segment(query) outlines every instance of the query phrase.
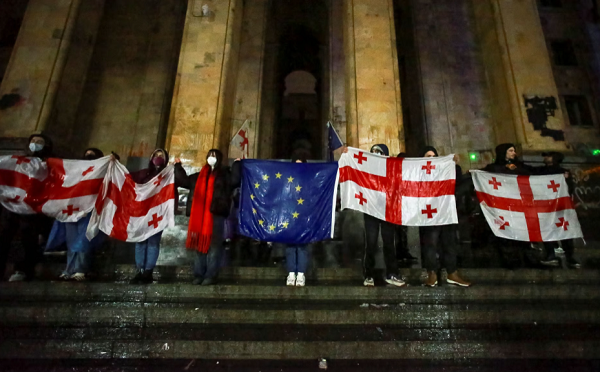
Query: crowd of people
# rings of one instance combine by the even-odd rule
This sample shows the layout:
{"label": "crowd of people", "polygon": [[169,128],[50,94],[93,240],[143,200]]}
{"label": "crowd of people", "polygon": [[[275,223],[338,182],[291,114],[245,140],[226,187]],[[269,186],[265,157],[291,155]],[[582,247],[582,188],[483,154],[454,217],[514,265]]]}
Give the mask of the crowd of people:
{"label": "crowd of people", "polygon": [[[212,148],[206,155],[206,163],[199,172],[188,175],[179,160],[174,158],[176,194],[177,187],[189,190],[185,212],[189,219],[186,248],[194,251],[193,285],[210,285],[216,283],[224,249],[225,233],[228,219],[239,204],[239,188],[242,176],[238,159],[229,167],[222,152]],[[90,216],[68,223],[53,221],[41,214],[22,215],[11,212],[2,207],[0,218],[0,278],[4,277],[8,255],[13,238],[19,233],[23,253],[16,263],[9,281],[32,280],[36,264],[40,262],[47,237],[59,229],[64,229],[68,263],[58,279],[80,281],[89,279],[94,252],[107,238],[101,233],[90,242],[85,235]],[[418,260],[408,252],[406,241],[406,228],[364,214],[365,246],[363,265],[364,286],[373,287],[376,279],[375,260],[380,232],[382,238],[385,269],[384,283],[401,288],[406,283],[399,273],[398,262],[403,261],[412,264]],[[467,288],[472,284],[458,274],[457,256],[460,244],[457,238],[458,225],[420,227],[422,263],[428,274],[424,286],[435,287],[441,281],[440,268],[447,270],[446,283]],[[531,167],[519,161],[514,144],[502,144],[496,147],[495,161],[484,168],[487,172],[518,175],[541,175],[564,174],[571,194],[573,185],[569,172],[561,166],[564,156],[557,152],[543,153],[545,167]],[[456,193],[457,209],[477,218],[473,235],[494,236],[483,218],[468,174],[463,175],[460,165],[456,165]],[[146,240],[135,244],[135,263],[137,271],[130,284],[148,284],[153,282],[153,272],[159,256],[162,231]],[[285,256],[288,274],[285,282],[287,286],[305,286],[309,257],[307,245],[290,244],[286,247]],[[530,243],[498,238],[493,241],[501,252],[508,269],[523,266],[523,252],[529,248]],[[134,181],[142,184],[150,181],[169,164],[169,153],[164,149],[158,148],[151,154],[147,168],[130,174]],[[51,138],[42,134],[34,134],[29,139],[27,155],[45,160],[54,154]],[[559,242],[545,242],[545,257],[538,262],[543,266],[557,267],[560,263],[555,254]],[[575,258],[573,240],[560,241],[569,267],[576,269],[581,267]],[[105,156],[97,147],[84,150],[82,160],[94,160]],[[369,152],[390,157],[389,148],[383,143],[371,147]],[[418,157],[435,157],[439,154],[434,147],[427,146]],[[306,163],[305,157],[293,157],[292,163]],[[178,195],[174,195],[174,202],[177,209]],[[404,152],[397,157],[408,157]],[[119,158],[113,152],[112,157]]]}

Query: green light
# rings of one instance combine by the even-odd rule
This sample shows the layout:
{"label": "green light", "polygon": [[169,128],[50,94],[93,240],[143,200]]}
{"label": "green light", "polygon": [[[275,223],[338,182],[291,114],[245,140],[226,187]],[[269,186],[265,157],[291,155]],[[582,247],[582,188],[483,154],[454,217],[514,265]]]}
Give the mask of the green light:
{"label": "green light", "polygon": [[593,155],[596,156],[600,155],[600,149],[596,149],[592,151]]}
{"label": "green light", "polygon": [[477,155],[476,153],[472,153],[468,156],[470,156],[470,160],[475,161],[477,160]]}

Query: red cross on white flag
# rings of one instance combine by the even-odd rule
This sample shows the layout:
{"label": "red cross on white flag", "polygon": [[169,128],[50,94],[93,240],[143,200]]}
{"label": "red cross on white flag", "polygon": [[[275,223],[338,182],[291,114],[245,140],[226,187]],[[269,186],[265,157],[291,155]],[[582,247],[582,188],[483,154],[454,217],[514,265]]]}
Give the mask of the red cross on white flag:
{"label": "red cross on white flag", "polygon": [[530,176],[522,176],[490,173],[481,171],[471,171],[475,188],[485,217],[490,227],[496,236],[508,239],[533,242],[554,241],[583,237],[582,231],[567,188],[564,175]]}
{"label": "red cross on white flag", "polygon": [[458,223],[454,193],[456,176],[453,155],[433,158],[391,158],[373,154],[350,147],[346,153],[339,160],[342,209],[353,209],[396,224],[414,226],[427,226],[453,224]]}
{"label": "red cross on white flag", "polygon": [[168,227],[174,226],[174,166],[167,166],[161,173],[145,184],[136,184],[125,167],[118,162],[111,162],[103,185],[103,189],[96,202],[96,207],[91,218],[86,235],[90,240],[97,235],[98,231],[102,231],[111,237],[120,240],[130,242],[139,242],[147,239]]}
{"label": "red cross on white flag", "polygon": [[250,121],[246,120],[233,138],[231,142],[230,148],[232,153],[232,157],[238,157],[244,159],[249,158],[249,122]]}

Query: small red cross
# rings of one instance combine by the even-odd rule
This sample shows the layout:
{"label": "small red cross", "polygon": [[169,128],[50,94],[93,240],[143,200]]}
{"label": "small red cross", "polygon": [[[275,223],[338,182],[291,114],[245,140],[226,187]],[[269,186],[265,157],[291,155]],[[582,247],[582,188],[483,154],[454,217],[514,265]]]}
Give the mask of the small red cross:
{"label": "small red cross", "polygon": [[93,171],[95,168],[96,167],[92,166],[90,167],[82,173],[82,176],[85,176]]}
{"label": "small red cross", "polygon": [[159,175],[157,179],[154,183],[156,186],[159,186],[162,181],[165,177],[163,175]]}
{"label": "small red cross", "polygon": [[495,176],[489,182],[490,185],[493,185],[494,189],[497,190],[499,186],[502,186],[502,183],[497,181]]}
{"label": "small red cross", "polygon": [[431,209],[431,205],[426,205],[427,209],[423,210],[422,209],[422,214],[427,214],[427,218],[430,219],[434,218],[433,217],[433,214],[435,214],[437,213],[437,209]]}
{"label": "small red cross", "polygon": [[363,154],[363,152],[359,152],[358,156],[356,153],[354,156],[355,159],[357,159],[359,164],[362,165],[363,163],[363,161],[367,161],[367,156],[366,158]]}
{"label": "small red cross", "polygon": [[422,166],[422,170],[426,170],[426,174],[431,174],[431,171],[437,168],[436,167],[435,165],[432,165],[432,161],[427,161],[427,165]]}
{"label": "small red cross", "polygon": [[359,194],[355,194],[355,198],[359,199],[360,206],[361,205],[363,205],[367,203],[367,199],[363,197],[363,193],[361,191]]}
{"label": "small red cross", "polygon": [[558,228],[563,227],[564,229],[564,231],[568,231],[569,222],[565,220],[565,218],[564,217],[560,217],[559,220],[561,222],[555,224]]}
{"label": "small red cross", "polygon": [[560,184],[556,184],[554,180],[552,180],[548,186],[547,184],[547,188],[550,189],[554,189],[552,190],[556,193],[558,190],[560,186]]}
{"label": "small red cross", "polygon": [[154,225],[154,229],[156,229],[158,226],[159,222],[163,220],[163,218],[161,215],[160,217],[155,213],[154,213],[151,221],[148,222],[148,226],[150,226]]}
{"label": "small red cross", "polygon": [[68,214],[66,215],[70,216],[74,213],[73,212],[79,211],[79,208],[72,208],[75,206],[71,205],[68,205],[67,209],[62,211],[63,214]]}
{"label": "small red cross", "polygon": [[31,160],[25,157],[21,156],[14,155],[13,157],[12,155],[12,159],[17,159],[17,160],[16,164],[19,165],[23,163],[30,163]]}
{"label": "small red cross", "polygon": [[499,217],[501,221],[496,221],[495,220],[496,224],[500,225],[499,229],[502,230],[506,230],[507,225],[508,226],[510,227],[510,225],[508,221],[505,221],[504,217],[502,216]]}
{"label": "small red cross", "polygon": [[18,203],[20,201],[20,197],[18,194],[17,196],[11,199],[5,199],[6,202],[11,203]]}
{"label": "small red cross", "polygon": [[243,151],[246,144],[247,145],[249,142],[247,137],[246,136],[246,131],[244,130],[240,130],[239,132],[240,138],[241,136],[243,140],[240,142],[240,146]]}

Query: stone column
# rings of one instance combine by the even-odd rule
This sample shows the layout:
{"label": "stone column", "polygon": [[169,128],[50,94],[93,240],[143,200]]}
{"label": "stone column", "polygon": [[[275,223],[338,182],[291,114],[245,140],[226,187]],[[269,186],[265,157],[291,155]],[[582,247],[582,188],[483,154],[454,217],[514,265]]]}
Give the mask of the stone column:
{"label": "stone column", "polygon": [[[517,142],[524,151],[555,150],[566,150],[566,142],[556,141],[550,137],[542,137],[540,132],[534,130],[533,124],[529,123],[523,96],[555,97],[559,106],[558,92],[535,0],[473,0],[478,31],[483,51],[483,56],[492,97],[493,112],[497,142]],[[564,130],[564,121],[559,108],[554,117],[548,117],[547,128],[557,130]]]}
{"label": "stone column", "polygon": [[[213,147],[219,148],[227,155],[230,136],[236,78],[240,33],[243,7],[242,0],[209,0],[204,2],[189,0],[185,26],[167,136],[167,145],[173,157],[181,157],[186,164],[197,167],[204,163],[206,152]],[[203,16],[200,8],[205,3],[209,5],[211,15]]]}
{"label": "stone column", "polygon": [[77,18],[78,10],[82,0],[30,0],[23,21],[4,79],[0,88],[0,97],[9,94],[19,95],[14,106],[4,109],[0,115],[0,137],[26,137],[35,131],[40,131],[44,130],[52,110],[72,39],[75,22]]}
{"label": "stone column", "polygon": [[375,143],[384,143],[388,145],[392,155],[404,150],[404,138],[397,56],[393,6],[393,0],[345,0],[344,8],[345,22],[344,40],[346,53],[346,85],[347,139],[349,145],[366,149]]}

